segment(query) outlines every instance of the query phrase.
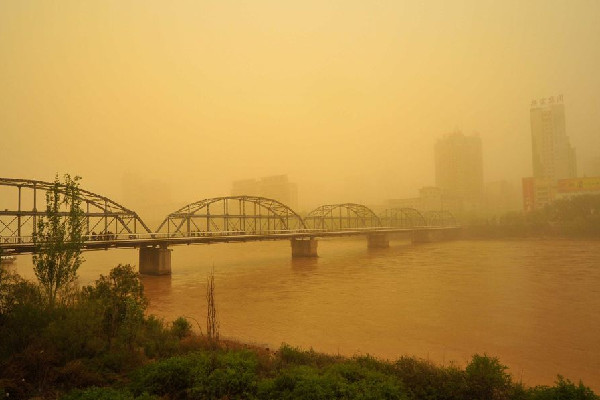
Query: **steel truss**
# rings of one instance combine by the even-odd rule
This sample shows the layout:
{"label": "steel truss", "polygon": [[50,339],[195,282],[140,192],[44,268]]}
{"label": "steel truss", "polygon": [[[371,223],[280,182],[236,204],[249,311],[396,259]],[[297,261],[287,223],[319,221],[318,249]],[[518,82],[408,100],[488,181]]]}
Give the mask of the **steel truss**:
{"label": "steel truss", "polygon": [[457,222],[453,214],[446,210],[441,211],[429,211],[424,214],[425,219],[427,223],[427,226],[432,227],[444,227],[457,226]]}
{"label": "steel truss", "polygon": [[362,229],[367,228],[378,228],[382,226],[379,217],[370,209],[363,205],[352,203],[343,203],[345,204],[324,205],[317,208],[309,213],[305,218],[305,222],[309,228],[329,231],[342,230]]}
{"label": "steel truss", "polygon": [[413,208],[394,208],[390,209],[387,209],[379,215],[383,225],[387,227],[402,228],[423,227],[427,226],[427,221],[421,212]]}
{"label": "steel truss", "polygon": [[[10,209],[0,206],[0,245],[12,244],[33,243],[39,217],[46,217],[46,193],[54,188],[54,183],[41,181],[20,179],[0,178],[0,187],[16,187],[16,209]],[[150,234],[150,230],[137,214],[108,198],[79,188],[79,197],[85,220],[83,226],[86,241],[129,239],[136,237],[140,234]],[[62,210],[61,215],[67,217],[68,210]],[[64,185],[58,189],[64,194]]]}
{"label": "steel truss", "polygon": [[158,228],[157,232],[165,234],[169,237],[188,237],[214,235],[226,235],[265,234],[305,230],[306,226],[302,218],[293,210],[281,202],[271,199],[254,196],[228,196],[201,200],[187,205],[168,215]]}

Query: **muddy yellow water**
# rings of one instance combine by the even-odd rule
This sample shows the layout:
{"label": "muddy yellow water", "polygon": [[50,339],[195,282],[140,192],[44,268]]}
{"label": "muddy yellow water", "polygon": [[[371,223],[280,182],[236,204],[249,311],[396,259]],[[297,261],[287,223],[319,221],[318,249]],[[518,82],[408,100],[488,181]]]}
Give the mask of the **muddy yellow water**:
{"label": "muddy yellow water", "polygon": [[[388,359],[412,355],[444,364],[454,362],[463,366],[474,353],[493,355],[509,366],[513,377],[528,384],[551,384],[559,373],[575,381],[580,380],[600,392],[600,242],[559,240],[493,241],[456,241],[414,245],[400,240],[392,241],[389,249],[367,250],[365,239],[333,239],[319,241],[319,259],[292,259],[289,241],[174,247],[172,255],[172,276],[142,278],[151,304],[148,311],[170,320],[182,315],[197,320],[203,331],[206,312],[205,290],[207,273],[214,267],[218,313],[222,335],[275,348],[282,343],[343,355],[369,354]],[[86,284],[118,263],[137,263],[137,252],[133,250],[110,250],[85,253],[87,261],[80,269],[81,283]],[[21,256],[17,262],[19,272],[32,277],[30,256]]]}

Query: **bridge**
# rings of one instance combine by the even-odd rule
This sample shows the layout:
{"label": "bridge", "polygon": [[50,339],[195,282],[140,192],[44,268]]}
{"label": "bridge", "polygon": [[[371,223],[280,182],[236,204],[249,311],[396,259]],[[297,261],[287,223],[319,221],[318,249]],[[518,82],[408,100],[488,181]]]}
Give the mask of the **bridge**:
{"label": "bridge", "polygon": [[[276,240],[290,240],[293,257],[317,257],[318,239],[328,237],[365,236],[369,248],[388,248],[390,235],[400,233],[410,234],[413,242],[425,242],[433,240],[452,238],[460,228],[451,213],[444,211],[422,213],[413,208],[391,208],[378,215],[368,207],[354,203],[333,204],[320,206],[303,217],[289,207],[277,200],[254,196],[230,196],[205,199],[191,203],[167,215],[156,230],[152,231],[135,212],[106,197],[81,189],[79,194],[83,216],[84,237],[83,250],[118,248],[139,248],[139,271],[145,274],[171,274],[171,246],[181,245]],[[36,252],[36,233],[38,220],[45,217],[46,194],[53,189],[54,183],[22,179],[0,178],[0,189],[8,190],[12,196],[12,201],[0,197],[0,201],[5,201],[11,207],[4,207],[0,202],[0,248],[6,254],[23,254]],[[68,216],[68,211],[64,210],[59,213],[64,217]]]}

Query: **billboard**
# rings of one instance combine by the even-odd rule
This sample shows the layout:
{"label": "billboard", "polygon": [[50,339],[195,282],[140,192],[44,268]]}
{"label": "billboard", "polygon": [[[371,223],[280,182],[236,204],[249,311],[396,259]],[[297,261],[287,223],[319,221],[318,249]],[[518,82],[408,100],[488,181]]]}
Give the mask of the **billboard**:
{"label": "billboard", "polygon": [[578,178],[564,179],[558,181],[557,188],[558,193],[574,193],[589,192],[600,191],[600,177],[586,177],[582,178]]}

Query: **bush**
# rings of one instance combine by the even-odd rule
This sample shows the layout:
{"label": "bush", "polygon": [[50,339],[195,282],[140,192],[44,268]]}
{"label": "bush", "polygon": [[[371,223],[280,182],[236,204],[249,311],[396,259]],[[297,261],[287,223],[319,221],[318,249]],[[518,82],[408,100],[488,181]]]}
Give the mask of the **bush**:
{"label": "bush", "polygon": [[231,399],[252,397],[256,392],[258,377],[257,373],[258,363],[256,355],[250,351],[224,352],[215,352],[195,353],[184,356],[173,357],[150,364],[139,369],[133,373],[131,387],[134,394],[140,394],[146,391],[151,394],[163,396],[167,395],[177,398],[204,399],[209,398],[227,398]]}
{"label": "bush", "polygon": [[245,399],[253,396],[256,394],[258,383],[258,362],[257,357],[253,352],[242,350],[242,351],[219,353],[213,353],[209,356],[211,359],[209,365],[204,365],[196,370],[193,386],[189,392],[189,398],[194,399],[219,399],[223,398],[232,399]]}
{"label": "bush", "polygon": [[401,381],[393,375],[383,371],[387,369],[384,362],[378,362],[372,358],[368,357],[348,362],[335,364],[329,367],[323,376],[330,382],[337,382],[336,390],[343,398],[354,399],[407,399],[407,391]]}
{"label": "bush", "polygon": [[275,378],[261,381],[258,387],[258,398],[263,399],[328,399],[333,398],[336,391],[336,383],[332,381],[328,381],[322,378],[314,367],[301,365],[292,367],[281,371]]}
{"label": "bush", "polygon": [[183,339],[183,338],[192,335],[192,327],[190,323],[186,318],[182,317],[178,317],[177,319],[173,321],[171,328],[171,333],[179,339]]}
{"label": "bush", "polygon": [[132,375],[132,380],[131,387],[134,394],[140,395],[144,392],[161,396],[168,395],[178,398],[183,396],[187,390],[193,386],[195,375],[202,370],[208,369],[209,361],[207,354],[195,353],[185,356],[173,357],[149,364],[135,371]]}
{"label": "bush", "polygon": [[283,343],[277,353],[280,364],[283,367],[293,365],[306,365],[318,367],[322,367],[333,363],[342,359],[342,357],[338,357],[316,352],[312,349],[307,351],[299,349],[298,347],[293,347]]}
{"label": "bush", "polygon": [[400,400],[408,398],[407,393],[401,381],[394,376],[362,366],[357,360],[333,364],[321,371],[314,367],[304,365],[291,367],[283,370],[273,379],[266,379],[259,384],[258,393],[258,398],[265,399],[359,399],[365,400],[394,399]]}
{"label": "bush", "polygon": [[82,390],[78,389],[70,392],[62,397],[61,400],[158,400],[158,397],[149,395],[146,393],[136,397],[129,392],[128,391],[110,388],[92,387]]}
{"label": "bush", "polygon": [[164,321],[151,314],[143,321],[142,331],[139,336],[139,340],[144,349],[146,356],[152,358],[162,358],[172,356],[176,354],[179,346],[179,339],[173,334],[171,330],[166,329]]}
{"label": "bush", "polygon": [[512,381],[510,375],[506,373],[507,367],[501,364],[497,358],[475,354],[465,370],[465,374],[467,385],[467,390],[464,398],[476,400],[483,399],[488,399],[492,400],[499,399],[508,399],[512,385]]}
{"label": "bush", "polygon": [[600,396],[595,395],[593,391],[588,387],[584,386],[582,382],[577,385],[559,375],[554,387],[540,386],[529,389],[528,394],[528,400],[596,400],[600,399]]}
{"label": "bush", "polygon": [[83,295],[83,300],[93,304],[102,314],[102,331],[97,333],[106,339],[110,348],[114,339],[119,339],[120,344],[133,348],[143,321],[143,314],[147,306],[147,300],[144,295],[143,286],[138,275],[130,265],[120,265],[111,270],[108,276],[103,275],[91,286],[84,287],[82,291]]}
{"label": "bush", "polygon": [[429,361],[421,360],[411,357],[401,357],[394,364],[396,376],[405,384],[412,398],[425,400],[434,399],[462,399],[466,389],[466,379],[463,371],[453,366],[447,367],[438,367]]}

